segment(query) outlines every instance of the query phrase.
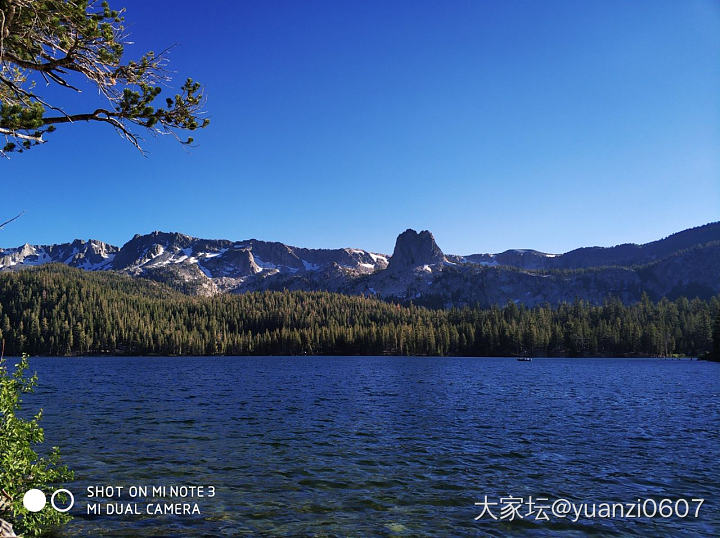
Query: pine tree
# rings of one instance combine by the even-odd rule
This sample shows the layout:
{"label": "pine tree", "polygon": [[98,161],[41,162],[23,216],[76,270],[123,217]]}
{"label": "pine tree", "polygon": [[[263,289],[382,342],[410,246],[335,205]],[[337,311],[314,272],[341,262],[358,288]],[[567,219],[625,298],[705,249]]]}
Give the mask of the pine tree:
{"label": "pine tree", "polygon": [[711,359],[716,361],[720,361],[720,310],[716,316],[716,317],[713,329],[713,346],[711,355]]}
{"label": "pine tree", "polygon": [[[202,118],[203,95],[199,84],[188,78],[173,97],[159,99],[161,91],[160,81],[168,78],[167,71],[163,69],[166,55],[147,52],[137,61],[123,60],[125,45],[124,10],[114,10],[105,2],[50,0],[45,1],[3,0],[0,4],[0,134],[5,136],[6,142],[0,153],[21,152],[45,141],[44,135],[55,130],[57,124],[71,125],[88,121],[111,126],[140,150],[140,137],[134,132],[137,128],[157,134],[173,134],[205,127],[209,121]],[[94,98],[87,101],[87,112],[67,112],[61,99],[63,91],[79,91],[91,88],[105,100],[105,106],[98,106]]]}

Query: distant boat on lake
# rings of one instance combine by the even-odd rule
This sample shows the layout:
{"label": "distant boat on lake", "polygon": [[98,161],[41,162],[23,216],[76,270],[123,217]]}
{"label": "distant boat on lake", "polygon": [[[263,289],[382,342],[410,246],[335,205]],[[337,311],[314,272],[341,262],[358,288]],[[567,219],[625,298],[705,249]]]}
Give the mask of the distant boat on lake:
{"label": "distant boat on lake", "polygon": [[530,362],[532,361],[532,357],[519,357],[515,360],[522,362]]}

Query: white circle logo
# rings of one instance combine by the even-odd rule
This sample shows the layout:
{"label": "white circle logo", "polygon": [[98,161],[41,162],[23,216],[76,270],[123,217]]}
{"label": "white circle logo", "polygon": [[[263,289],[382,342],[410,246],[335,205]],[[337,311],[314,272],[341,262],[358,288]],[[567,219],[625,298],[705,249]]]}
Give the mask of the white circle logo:
{"label": "white circle logo", "polygon": [[[74,496],[69,490],[65,489],[58,489],[52,494],[50,502],[53,509],[59,512],[67,512],[73,507],[74,503]],[[69,503],[67,507],[63,508],[59,508],[55,503],[55,498],[58,493],[65,493],[70,498]]]}
{"label": "white circle logo", "polygon": [[41,490],[37,489],[29,489],[25,494],[23,498],[23,505],[28,511],[33,512],[38,512],[42,510],[46,504],[46,496]]}

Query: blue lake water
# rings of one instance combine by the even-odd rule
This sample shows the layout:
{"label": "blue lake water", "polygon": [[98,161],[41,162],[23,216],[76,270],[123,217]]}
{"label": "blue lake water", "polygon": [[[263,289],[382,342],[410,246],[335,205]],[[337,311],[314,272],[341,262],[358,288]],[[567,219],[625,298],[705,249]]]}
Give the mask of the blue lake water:
{"label": "blue lake water", "polygon": [[[43,406],[47,442],[61,446],[64,460],[76,473],[76,481],[66,486],[75,494],[74,521],[63,530],[67,536],[492,536],[720,535],[720,365],[696,361],[605,359],[537,359],[530,363],[493,358],[290,357],[152,358],[34,358],[31,364],[41,377],[37,393],[24,397],[27,411]],[[698,517],[677,518],[581,519],[575,522],[549,514],[549,521],[500,519],[499,506],[491,509],[499,519],[475,519],[483,499],[496,503],[501,497],[567,499],[576,502],[634,503],[639,499],[705,498]],[[87,515],[88,485],[133,486],[214,485],[216,496],[194,499],[201,515]],[[153,498],[130,499],[126,493],[117,502],[137,504],[142,512]]]}

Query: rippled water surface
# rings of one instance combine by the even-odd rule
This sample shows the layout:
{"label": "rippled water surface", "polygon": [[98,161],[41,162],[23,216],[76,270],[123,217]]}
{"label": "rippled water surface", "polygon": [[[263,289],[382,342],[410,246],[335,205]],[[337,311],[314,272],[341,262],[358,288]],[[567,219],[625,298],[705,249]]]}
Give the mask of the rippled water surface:
{"label": "rippled water surface", "polygon": [[[320,357],[104,358],[33,359],[40,378],[39,390],[25,399],[28,411],[42,405],[47,442],[61,446],[66,463],[76,471],[76,481],[67,487],[76,494],[75,519],[64,531],[71,536],[554,536],[562,535],[719,536],[720,365],[695,361],[603,359],[538,359],[528,364],[509,359],[467,358]],[[706,498],[699,518],[582,520],[576,523],[551,516],[549,522],[476,520],[478,500],[495,500],[503,496],[565,498],[579,502],[634,502],[639,498]],[[215,485],[217,496],[197,500],[201,516],[87,516],[87,485],[136,485]]]}

